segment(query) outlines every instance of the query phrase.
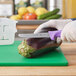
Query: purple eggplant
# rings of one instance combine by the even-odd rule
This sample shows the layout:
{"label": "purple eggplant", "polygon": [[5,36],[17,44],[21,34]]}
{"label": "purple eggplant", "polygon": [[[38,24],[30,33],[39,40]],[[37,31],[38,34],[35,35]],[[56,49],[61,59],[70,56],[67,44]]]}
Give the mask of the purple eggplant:
{"label": "purple eggplant", "polygon": [[[42,54],[50,50],[51,47],[51,51],[52,50],[56,48],[60,45],[62,41],[60,40],[59,44],[58,42],[57,44],[57,39],[54,41],[53,41],[49,38],[39,38],[41,39],[37,38],[30,38],[26,40],[25,40],[18,46],[19,54],[20,54],[25,57],[32,58],[30,57],[35,57],[40,55],[44,55]],[[49,48],[49,50],[46,49],[45,51],[45,48]]]}

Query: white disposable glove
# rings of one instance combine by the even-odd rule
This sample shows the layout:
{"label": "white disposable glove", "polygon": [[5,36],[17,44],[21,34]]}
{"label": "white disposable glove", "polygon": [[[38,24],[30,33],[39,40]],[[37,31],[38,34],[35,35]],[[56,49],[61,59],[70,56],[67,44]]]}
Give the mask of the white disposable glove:
{"label": "white disposable glove", "polygon": [[[63,28],[69,23],[73,21],[71,20],[51,20],[49,21],[44,23],[39,26],[34,32],[34,34],[42,32],[45,32],[52,31],[52,27],[55,31],[57,29],[58,30],[62,30],[61,37],[63,41],[69,41],[67,38],[71,39],[69,37],[69,35],[65,35],[67,36],[64,35],[67,33],[67,26],[63,31]],[[70,31],[69,29],[68,32]],[[66,30],[66,32],[64,31]],[[69,26],[69,25],[68,24],[68,26]],[[73,41],[73,40],[72,39],[72,41]]]}
{"label": "white disposable glove", "polygon": [[54,28],[58,30],[62,30],[66,24],[69,24],[67,23],[71,22],[71,20],[49,20],[49,21],[42,24],[34,31],[34,34],[42,32],[46,32],[50,30],[51,32],[52,29],[50,28]]}
{"label": "white disposable glove", "polygon": [[61,35],[61,39],[64,41],[72,42],[76,42],[76,21],[73,21],[67,24],[66,25],[63,29]]}

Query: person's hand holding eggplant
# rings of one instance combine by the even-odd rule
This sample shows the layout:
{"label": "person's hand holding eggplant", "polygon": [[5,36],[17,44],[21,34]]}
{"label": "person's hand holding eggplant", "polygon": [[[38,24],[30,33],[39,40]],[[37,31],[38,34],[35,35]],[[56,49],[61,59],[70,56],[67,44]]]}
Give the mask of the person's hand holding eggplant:
{"label": "person's hand holding eggplant", "polygon": [[76,21],[73,21],[67,24],[66,25],[63,29],[61,34],[61,38],[63,41],[70,42],[76,42]]}

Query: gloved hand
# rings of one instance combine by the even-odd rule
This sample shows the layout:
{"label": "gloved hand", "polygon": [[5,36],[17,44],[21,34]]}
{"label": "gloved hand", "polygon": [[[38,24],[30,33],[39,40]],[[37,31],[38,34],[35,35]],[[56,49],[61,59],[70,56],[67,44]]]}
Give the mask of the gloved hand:
{"label": "gloved hand", "polygon": [[61,35],[61,39],[64,41],[72,42],[76,42],[76,21],[73,21],[69,23],[65,25],[65,26],[62,31]]}
{"label": "gloved hand", "polygon": [[[58,30],[64,30],[62,29],[69,23],[73,21],[71,20],[51,20],[49,21],[44,23],[39,26],[34,32],[35,34],[38,33],[51,31]],[[70,36],[68,35],[65,36],[65,32],[66,34],[65,29],[67,32],[67,28],[65,28],[63,33],[63,31],[62,31],[61,36],[62,40],[64,41],[68,41],[68,39],[66,39]],[[68,31],[70,31],[69,29]],[[68,26],[69,26],[69,25],[68,24]],[[66,36],[67,36],[67,37],[66,38]]]}
{"label": "gloved hand", "polygon": [[67,24],[73,20],[49,20],[49,21],[42,24],[34,31],[35,35],[37,33],[46,32],[54,30],[62,30],[66,24]]}

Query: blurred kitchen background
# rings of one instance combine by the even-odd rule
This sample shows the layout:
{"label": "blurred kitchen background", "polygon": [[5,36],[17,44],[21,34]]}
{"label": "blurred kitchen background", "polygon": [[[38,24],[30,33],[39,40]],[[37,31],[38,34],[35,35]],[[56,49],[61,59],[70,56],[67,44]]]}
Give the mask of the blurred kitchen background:
{"label": "blurred kitchen background", "polygon": [[61,10],[57,13],[59,16],[59,17],[53,19],[67,19],[76,18],[76,7],[75,9],[76,5],[76,0],[0,0],[0,17],[7,17],[11,19],[16,20],[18,21],[17,26],[18,33],[17,31],[16,36],[20,33],[22,34],[23,33],[33,33],[34,30],[41,24],[49,20],[52,20],[50,19],[52,18],[48,19],[49,18],[42,19],[38,19],[39,16],[43,14],[48,13],[50,11],[52,11],[56,9],[57,8]]}
{"label": "blurred kitchen background", "polygon": [[[62,13],[62,4],[63,0],[0,0],[0,14],[1,18],[3,16],[10,16],[14,14],[15,14],[19,13],[17,12],[20,7],[26,7],[31,6],[35,8],[35,9],[39,7],[43,7],[47,9],[49,11],[51,11],[55,9],[55,8],[59,8],[60,9],[60,13]],[[5,14],[5,12],[6,12],[6,13]]]}

